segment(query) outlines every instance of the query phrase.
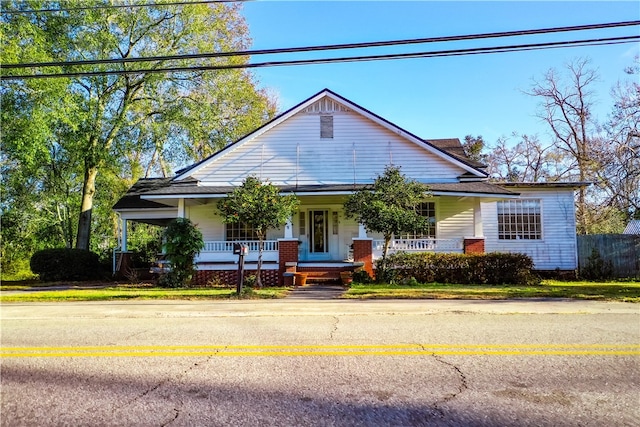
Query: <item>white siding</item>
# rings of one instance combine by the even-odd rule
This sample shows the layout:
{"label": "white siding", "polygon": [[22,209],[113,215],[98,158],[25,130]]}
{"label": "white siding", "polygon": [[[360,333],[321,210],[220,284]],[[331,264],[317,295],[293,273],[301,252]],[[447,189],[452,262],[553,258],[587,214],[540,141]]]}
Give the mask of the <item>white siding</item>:
{"label": "white siding", "polygon": [[497,206],[496,202],[488,203],[482,203],[482,216],[484,224],[485,248],[486,252],[520,252],[531,256],[537,270],[572,270],[577,269],[574,198],[572,189],[549,189],[545,190],[522,188],[514,188],[513,191],[520,192],[523,198],[533,198],[541,200],[542,218],[542,240],[498,240]]}
{"label": "white siding", "polygon": [[449,239],[474,236],[474,207],[475,203],[473,199],[469,198],[446,197],[436,198],[437,239]]}
{"label": "white siding", "polygon": [[225,228],[222,222],[222,218],[218,213],[214,203],[204,205],[187,207],[186,216],[199,228],[203,235],[203,239],[206,241],[225,241]]}
{"label": "white siding", "polygon": [[[201,231],[203,235],[203,240],[208,241],[226,241],[226,230],[225,225],[222,221],[222,218],[219,214],[215,204],[211,203],[204,205],[187,207],[187,216]],[[284,236],[284,230],[282,229],[268,230],[266,240],[275,240]]]}
{"label": "white siding", "polygon": [[[474,199],[469,198],[449,197],[436,197],[426,200],[430,202],[435,202],[436,212],[436,239],[455,239],[474,236],[474,207],[475,203]],[[379,233],[373,233],[369,232],[367,236],[374,239],[383,239],[383,235]],[[355,229],[357,237],[357,223]]]}
{"label": "white siding", "polygon": [[334,117],[334,137],[330,139],[320,139],[320,119],[318,114],[299,112],[279,125],[245,143],[230,149],[213,163],[194,174],[195,178],[202,181],[202,185],[238,185],[247,175],[253,175],[276,184],[312,184],[353,183],[355,178],[356,182],[369,183],[391,163],[401,167],[404,174],[423,182],[457,182],[456,178],[466,171],[461,168],[354,112],[335,112]]}

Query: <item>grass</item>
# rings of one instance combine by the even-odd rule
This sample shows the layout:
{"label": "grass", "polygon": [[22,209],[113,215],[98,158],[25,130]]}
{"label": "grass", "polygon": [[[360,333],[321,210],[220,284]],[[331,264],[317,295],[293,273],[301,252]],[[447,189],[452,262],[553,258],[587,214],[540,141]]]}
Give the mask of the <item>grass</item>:
{"label": "grass", "polygon": [[482,285],[432,284],[408,285],[370,284],[354,284],[343,297],[355,299],[479,299],[487,300],[521,298],[566,298],[629,302],[640,303],[640,282],[636,281],[604,282],[570,282],[550,280],[544,280],[541,285],[533,286],[498,285]]}
{"label": "grass", "polygon": [[[475,299],[488,300],[530,298],[567,298],[640,303],[640,281],[586,282],[573,282],[546,280],[539,286],[489,285],[425,284],[413,285],[367,284],[353,284],[343,297],[350,299]],[[43,283],[32,281],[5,282],[0,286],[1,291],[26,291],[0,295],[0,302],[43,302],[68,301],[146,300],[221,300],[238,299],[234,288],[225,287],[205,288],[180,288],[176,289],[158,288],[151,285],[125,284],[108,284],[92,282],[55,282]],[[285,297],[289,292],[288,288],[275,287],[249,290],[239,297],[243,299],[268,299]],[[59,290],[45,290],[50,286],[64,286],[69,289]],[[96,289],[96,284],[105,286]],[[93,285],[91,289],[82,288]]]}
{"label": "grass", "polygon": [[27,286],[7,286],[3,285],[1,290],[30,290],[27,292],[23,292],[0,295],[0,302],[44,302],[67,301],[96,301],[119,300],[206,300],[237,299],[262,299],[283,298],[288,292],[288,288],[267,288],[251,290],[246,290],[239,298],[236,294],[235,288],[179,288],[173,289],[134,285],[121,285],[96,289],[41,290],[42,286],[35,288]]}

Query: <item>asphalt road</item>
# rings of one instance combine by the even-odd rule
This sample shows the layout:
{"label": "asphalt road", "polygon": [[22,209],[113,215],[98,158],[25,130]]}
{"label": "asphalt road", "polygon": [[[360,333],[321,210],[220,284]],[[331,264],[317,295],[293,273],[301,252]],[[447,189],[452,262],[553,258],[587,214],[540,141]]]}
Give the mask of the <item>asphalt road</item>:
{"label": "asphalt road", "polygon": [[276,301],[59,303],[7,304],[1,305],[1,426],[89,425],[182,426],[206,425],[297,426],[508,426],[517,425],[640,426],[640,305],[579,301],[318,301],[280,300]]}

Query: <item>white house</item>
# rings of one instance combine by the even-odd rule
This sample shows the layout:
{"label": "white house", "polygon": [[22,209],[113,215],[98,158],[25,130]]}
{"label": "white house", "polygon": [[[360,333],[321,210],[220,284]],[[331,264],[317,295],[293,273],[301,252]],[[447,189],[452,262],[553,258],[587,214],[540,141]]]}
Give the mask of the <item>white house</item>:
{"label": "white house", "polygon": [[393,251],[481,252],[487,251],[520,252],[531,255],[538,270],[573,270],[577,269],[574,192],[582,183],[495,184],[489,182],[484,165],[467,158],[458,139],[423,139],[325,88],[251,133],[208,158],[180,171],[172,178],[140,179],[114,207],[122,220],[122,252],[127,252],[127,221],[136,221],[162,225],[177,217],[188,217],[202,230],[206,249],[197,257],[199,282],[217,276],[230,281],[237,268],[232,250],[234,242],[242,241],[249,245],[248,270],[257,257],[257,243],[251,230],[239,225],[224,225],[215,204],[250,174],[280,187],[282,193],[295,194],[301,202],[299,210],[282,229],[271,231],[265,246],[264,282],[281,283],[284,270],[307,271],[317,278],[334,278],[338,272],[362,265],[371,272],[374,260],[381,254],[382,236],[370,233],[362,226],[344,216],[343,203],[349,194],[368,185],[390,165],[399,166],[403,174],[427,185],[431,194],[419,208],[432,219],[432,226],[427,234],[396,236],[391,247]]}

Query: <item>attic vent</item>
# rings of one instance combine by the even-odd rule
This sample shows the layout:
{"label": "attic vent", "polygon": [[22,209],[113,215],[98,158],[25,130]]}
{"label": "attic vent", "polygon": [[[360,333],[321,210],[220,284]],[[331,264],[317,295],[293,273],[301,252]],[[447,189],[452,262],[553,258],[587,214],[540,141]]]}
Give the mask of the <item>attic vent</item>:
{"label": "attic vent", "polygon": [[328,116],[322,115],[324,116],[320,116],[320,139],[333,139],[333,116]]}

